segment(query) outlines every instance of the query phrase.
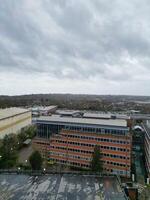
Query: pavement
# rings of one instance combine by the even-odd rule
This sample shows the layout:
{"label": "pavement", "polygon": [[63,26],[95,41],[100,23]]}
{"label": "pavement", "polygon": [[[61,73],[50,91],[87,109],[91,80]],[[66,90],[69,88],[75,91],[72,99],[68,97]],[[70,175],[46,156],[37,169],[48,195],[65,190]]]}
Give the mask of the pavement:
{"label": "pavement", "polygon": [[33,151],[33,149],[32,144],[28,145],[30,146],[24,147],[19,151],[19,155],[18,162],[24,164],[26,164],[28,162],[28,158],[29,158]]}

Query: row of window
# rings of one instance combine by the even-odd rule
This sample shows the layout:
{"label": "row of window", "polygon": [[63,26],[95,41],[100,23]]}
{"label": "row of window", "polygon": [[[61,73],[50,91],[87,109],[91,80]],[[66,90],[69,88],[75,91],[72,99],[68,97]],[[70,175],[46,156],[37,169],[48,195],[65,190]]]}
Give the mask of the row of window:
{"label": "row of window", "polygon": [[[66,164],[67,163],[69,165],[76,166],[77,167],[90,168],[90,165],[88,164],[83,164],[75,162],[62,160],[60,159],[61,160],[52,158],[50,159],[53,160],[55,162],[62,164]],[[110,173],[121,175],[125,175],[130,176],[130,171],[122,170],[112,169],[104,168],[104,170],[109,172]]]}
{"label": "row of window", "polygon": [[[80,163],[67,160],[68,161],[59,159],[51,158],[51,160],[58,162],[62,164],[66,164],[66,163],[74,166],[83,167],[89,168],[90,166],[90,164],[82,164]],[[107,162],[107,164],[110,164],[115,166],[126,167],[126,165],[119,163]],[[108,171],[114,172],[113,171],[113,170],[112,168],[111,170]],[[120,172],[120,170],[114,170],[115,171],[119,172],[118,171]],[[106,169],[108,172],[107,168],[103,168]],[[127,167],[129,167],[128,165]]]}
{"label": "row of window", "polygon": [[[94,152],[91,150],[92,151],[86,150],[77,149],[67,148],[69,151],[83,153],[91,154]],[[104,149],[109,149],[118,151],[121,150],[119,151],[124,151],[125,153],[126,149],[117,148],[115,147],[111,147],[101,146],[101,148],[104,147]],[[54,148],[64,150],[66,150],[66,147],[60,147],[51,145],[50,148]],[[127,151],[129,151],[128,148]]]}
{"label": "row of window", "polygon": [[[88,157],[84,157],[76,155],[72,155],[64,153],[50,152],[50,155],[62,156],[66,158],[67,157],[68,158],[79,159],[87,161],[91,161],[91,157],[86,158]],[[103,154],[103,156],[105,156],[113,158],[128,159],[130,158],[128,157],[121,156],[109,154]]]}
{"label": "row of window", "polygon": [[[67,142],[63,140],[62,141],[60,140],[56,140],[56,142],[61,143],[67,144],[66,143],[71,145],[84,146],[91,147],[95,147],[95,144],[80,143],[76,142],[69,142],[71,141]],[[128,152],[129,152],[129,149],[116,147],[106,146],[104,146],[100,145],[100,148],[103,149],[111,150],[115,151]]]}
{"label": "row of window", "polygon": [[129,165],[124,164],[110,161],[102,161],[106,164],[108,164],[116,166],[125,167],[129,167]]}
{"label": "row of window", "polygon": [[131,159],[128,157],[117,155],[111,154],[107,154],[103,153],[103,156],[108,157],[122,159],[129,159],[127,160]]}
{"label": "row of window", "polygon": [[128,133],[128,130],[116,129],[112,129],[98,128],[90,127],[84,126],[86,127],[82,126],[65,126],[64,129],[66,130],[70,130],[83,132],[96,133],[101,134],[99,133],[104,134],[111,134],[120,135],[124,135]]}
{"label": "row of window", "polygon": [[[108,154],[103,153],[102,155],[106,157],[115,158],[122,159],[126,160],[127,158],[129,161],[129,157],[121,156],[120,155]],[[91,158],[87,158],[74,155],[69,155],[67,154],[68,157],[73,158],[81,159],[89,161],[91,160]],[[54,152],[50,152],[51,155],[55,155],[60,156],[61,155],[66,157],[66,153],[60,153]]]}
{"label": "row of window", "polygon": [[91,161],[91,158],[84,157],[80,156],[67,154],[63,153],[51,152],[50,151],[50,155],[62,156],[63,157],[68,158],[79,159],[87,161]]}
{"label": "row of window", "polygon": [[90,133],[105,134],[122,135],[125,135],[129,133],[129,131],[127,130],[119,129],[115,129],[109,128],[111,129],[106,128],[105,130],[105,128],[89,127],[82,125],[84,126],[78,125],[79,126],[73,125],[75,126],[71,125],[67,125],[53,124],[37,124],[38,132],[38,134],[39,136],[47,138],[48,137],[52,134],[50,133],[59,133],[62,129],[67,130],[78,131],[88,133],[86,132]]}
{"label": "row of window", "polygon": [[69,135],[63,134],[63,136],[73,138],[84,139],[88,140],[92,140],[104,142],[108,142],[122,144],[130,144],[130,142],[128,141],[116,140],[103,138],[93,137],[95,136],[90,137],[88,136],[78,135],[72,134],[74,135],[68,134]]}
{"label": "row of window", "polygon": [[[89,151],[85,150],[77,149],[67,148],[67,150],[74,152],[76,152],[88,154],[92,154],[93,153],[92,149],[91,151],[87,150]],[[66,152],[66,147],[60,147],[62,146],[58,147],[60,146],[55,146],[51,145],[50,148],[58,149],[61,150],[65,150]]]}
{"label": "row of window", "polygon": [[83,164],[75,162],[62,160],[60,159],[61,160],[52,158],[50,159],[53,160],[53,161],[61,164],[65,164],[68,163],[66,164],[79,167],[88,168],[91,166],[88,164]]}
{"label": "row of window", "polygon": [[[103,149],[118,150],[119,152],[119,150],[123,152],[127,151],[128,153],[129,151],[129,149],[124,149],[115,147],[103,146],[99,146]],[[81,146],[79,145],[84,146],[94,147],[96,145],[92,144],[86,144],[82,143],[68,142],[70,144]],[[36,144],[45,145],[50,145],[45,143],[40,142],[36,142]],[[115,155],[117,156],[114,155],[116,159],[117,158],[125,159],[125,157],[119,156]],[[67,142],[63,141],[56,140],[56,142],[59,142],[62,143],[60,142],[65,143]],[[111,154],[106,154],[109,155]]]}
{"label": "row of window", "polygon": [[121,148],[116,147],[104,146],[100,146],[101,149],[113,150],[114,151],[129,152],[129,149]]}

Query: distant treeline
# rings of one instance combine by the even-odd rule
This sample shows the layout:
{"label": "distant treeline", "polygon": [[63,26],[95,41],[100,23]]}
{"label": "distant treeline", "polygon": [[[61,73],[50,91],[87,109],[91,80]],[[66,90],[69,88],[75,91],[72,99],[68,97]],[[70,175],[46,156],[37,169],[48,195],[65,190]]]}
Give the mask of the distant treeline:
{"label": "distant treeline", "polygon": [[150,113],[150,104],[139,104],[135,102],[138,101],[146,101],[144,102],[150,101],[150,97],[144,96],[139,96],[107,95],[88,95],[68,94],[31,94],[31,95],[9,96],[0,96],[0,107],[2,108],[18,106],[28,107],[32,106],[41,105],[45,106],[48,105],[58,105],[59,108],[76,109],[87,110],[108,111],[124,111],[132,109],[140,110],[143,113]]}

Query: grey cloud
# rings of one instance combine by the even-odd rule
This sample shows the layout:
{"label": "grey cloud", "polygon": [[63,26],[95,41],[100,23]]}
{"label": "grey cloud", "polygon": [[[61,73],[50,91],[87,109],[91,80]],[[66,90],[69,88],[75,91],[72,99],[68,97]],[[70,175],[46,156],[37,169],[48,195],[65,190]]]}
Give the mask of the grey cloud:
{"label": "grey cloud", "polygon": [[[19,71],[23,73],[47,73],[51,76],[61,79],[69,78],[80,79],[85,79],[97,77],[110,80],[119,81],[126,81],[133,79],[135,74],[141,73],[135,69],[137,64],[147,69],[149,74],[149,65],[150,41],[149,37],[150,31],[150,26],[149,22],[150,16],[146,0],[141,3],[137,0],[131,1],[123,1],[97,0],[89,1],[81,0],[77,1],[73,0],[67,1],[57,0],[53,1],[43,0],[30,0],[19,1],[15,0],[11,1],[7,0],[4,1],[0,0],[0,70],[5,71],[9,70],[14,71]],[[129,61],[136,60],[136,64]],[[128,59],[125,58],[128,54]]]}

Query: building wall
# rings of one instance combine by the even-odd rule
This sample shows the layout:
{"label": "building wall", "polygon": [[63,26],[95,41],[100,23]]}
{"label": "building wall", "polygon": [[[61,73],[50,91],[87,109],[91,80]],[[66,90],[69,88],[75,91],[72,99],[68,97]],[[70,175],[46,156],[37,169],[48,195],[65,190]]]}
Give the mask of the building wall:
{"label": "building wall", "polygon": [[124,135],[128,135],[129,133],[129,128],[127,127],[116,127],[104,126],[100,125],[98,126],[94,125],[80,124],[75,124],[67,123],[65,124],[61,123],[41,122],[37,122],[37,126],[38,130],[37,132],[37,136],[43,138],[51,138],[49,137],[53,134],[59,134],[62,129],[64,130],[68,130],[72,131],[72,130],[76,131],[92,133],[103,134],[110,134],[120,136]]}
{"label": "building wall", "polygon": [[145,143],[145,153],[146,167],[148,172],[149,178],[150,176],[150,138],[148,138],[147,133],[145,139],[144,145]]}
{"label": "building wall", "polygon": [[35,150],[39,151],[41,155],[44,159],[48,159],[48,155],[50,142],[49,140],[42,138],[34,138],[32,141],[32,145]]}
{"label": "building wall", "polygon": [[[86,168],[90,168],[90,165],[95,145],[99,145],[101,149],[103,156],[104,167],[104,171],[109,173],[121,175],[125,177],[130,177],[131,161],[132,137],[129,130],[129,127],[113,126],[108,126],[89,124],[90,125],[84,124],[76,124],[70,123],[62,124],[58,122],[54,123],[46,121],[41,122],[37,122],[38,133],[37,134],[37,138],[34,142],[34,146],[40,151],[42,155],[46,156],[49,161],[55,162],[76,167]],[[49,144],[45,144],[45,140],[47,140]]]}
{"label": "building wall", "polygon": [[15,134],[23,128],[31,124],[31,112],[27,112],[20,114],[12,116],[13,117],[8,117],[4,119],[1,119],[0,122],[0,138],[2,138],[7,134],[15,133]]}
{"label": "building wall", "polygon": [[108,135],[101,135],[85,133],[78,132],[72,131],[62,131],[60,135],[56,135],[52,137],[51,137],[50,141],[49,154],[49,159],[59,163],[68,165],[76,167],[89,168],[90,168],[90,164],[92,159],[92,153],[93,155],[95,145],[99,145],[103,156],[102,158],[103,162],[104,171],[109,173],[121,175],[126,177],[130,177],[131,161],[131,149],[132,141],[131,136],[127,136],[119,137]]}
{"label": "building wall", "polygon": [[148,124],[144,124],[143,126],[145,133],[144,141],[144,145],[145,155],[146,167],[148,174],[149,178],[150,176],[150,127],[149,129]]}

